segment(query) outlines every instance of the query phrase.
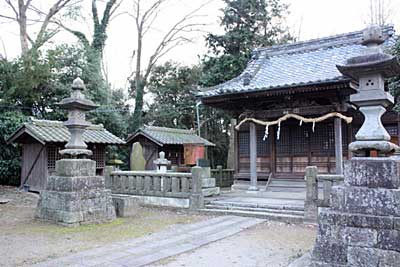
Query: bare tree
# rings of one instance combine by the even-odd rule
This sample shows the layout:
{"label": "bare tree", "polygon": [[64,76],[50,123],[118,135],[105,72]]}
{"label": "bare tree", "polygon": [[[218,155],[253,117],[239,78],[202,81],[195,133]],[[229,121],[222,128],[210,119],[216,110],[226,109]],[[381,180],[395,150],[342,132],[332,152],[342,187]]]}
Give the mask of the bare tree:
{"label": "bare tree", "polygon": [[385,25],[389,22],[393,15],[393,11],[392,4],[391,0],[370,0],[369,13],[369,22],[370,24]]}
{"label": "bare tree", "polygon": [[[38,49],[49,40],[58,32],[58,28],[50,30],[49,25],[55,17],[63,9],[71,5],[77,4],[81,0],[55,0],[47,11],[42,10],[33,5],[32,0],[2,0],[8,8],[8,11],[12,14],[0,13],[0,17],[4,19],[17,22],[19,27],[19,32],[22,56],[32,49]],[[28,32],[28,26],[33,24],[40,24],[38,33],[33,38],[33,34]]]}
{"label": "bare tree", "polygon": [[[93,36],[90,38],[82,32],[78,30],[72,29],[64,24],[59,20],[54,22],[75,36],[83,46],[85,50],[88,67],[84,70],[82,75],[88,87],[88,88],[97,87],[104,87],[103,85],[108,81],[103,79],[107,76],[104,67],[103,56],[107,38],[107,30],[110,22],[123,0],[109,0],[105,1],[105,7],[100,19],[97,3],[97,0],[92,0],[91,7],[93,30]],[[102,104],[106,99],[106,91],[103,96],[98,94],[95,99]]]}
{"label": "bare tree", "polygon": [[137,45],[134,51],[134,55],[136,63],[136,67],[133,73],[128,78],[131,90],[135,95],[135,107],[133,117],[133,129],[136,130],[142,125],[142,117],[144,90],[147,84],[152,69],[159,59],[165,55],[174,48],[178,46],[192,41],[192,38],[188,37],[189,34],[201,30],[199,29],[206,24],[197,22],[196,19],[203,16],[198,14],[203,7],[210,2],[207,2],[194,9],[182,17],[174,24],[162,35],[161,40],[151,54],[144,69],[142,69],[143,62],[142,61],[143,47],[144,37],[152,27],[162,9],[162,6],[170,0],[155,0],[148,8],[143,8],[141,0],[133,0],[133,13],[128,14],[135,20],[135,29],[137,41]]}

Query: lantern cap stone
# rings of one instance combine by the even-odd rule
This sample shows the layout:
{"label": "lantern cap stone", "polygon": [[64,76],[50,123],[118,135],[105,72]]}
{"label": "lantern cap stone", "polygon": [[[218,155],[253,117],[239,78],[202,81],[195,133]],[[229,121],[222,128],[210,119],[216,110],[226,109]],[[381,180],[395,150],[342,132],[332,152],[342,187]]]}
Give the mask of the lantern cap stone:
{"label": "lantern cap stone", "polygon": [[378,25],[371,24],[373,25],[369,25],[363,32],[363,35],[361,44],[368,46],[371,45],[378,45],[383,44],[386,38],[383,34],[382,28]]}
{"label": "lantern cap stone", "polygon": [[85,85],[83,81],[80,77],[75,78],[72,84],[72,89],[75,90],[82,90],[86,89]]}

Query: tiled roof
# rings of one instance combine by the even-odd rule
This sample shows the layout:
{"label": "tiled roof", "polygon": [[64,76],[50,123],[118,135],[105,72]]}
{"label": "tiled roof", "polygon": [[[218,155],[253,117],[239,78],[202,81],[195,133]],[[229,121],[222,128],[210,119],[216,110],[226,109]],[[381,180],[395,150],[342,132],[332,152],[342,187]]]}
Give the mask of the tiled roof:
{"label": "tiled roof", "polygon": [[[21,135],[26,134],[31,136],[38,141],[42,143],[57,142],[69,142],[70,134],[68,130],[61,121],[57,121],[41,120],[31,119],[31,121],[23,124],[8,140],[8,142],[12,142],[18,139]],[[125,142],[111,133],[106,130],[102,125],[90,125],[85,131],[83,135],[83,139],[86,143],[107,144],[125,144]]]}
{"label": "tiled roof", "polygon": [[154,142],[161,146],[166,145],[171,145],[194,144],[202,144],[206,146],[214,146],[216,145],[203,138],[196,135],[195,131],[191,130],[180,129],[163,127],[149,126],[145,125],[145,126],[139,129],[136,133],[127,138],[127,143],[131,142],[133,139],[140,135],[142,135],[148,138]]}
{"label": "tiled roof", "polygon": [[[273,46],[269,48],[254,49],[252,58],[241,75],[231,80],[211,88],[206,88],[198,94],[201,97],[210,97],[229,94],[286,88],[325,83],[340,82],[348,80],[337,70],[336,65],[343,65],[348,58],[361,55],[366,48],[360,44],[362,36],[362,31],[358,31],[345,34],[289,44]],[[384,34],[388,37],[384,45],[387,48],[392,46],[395,42],[393,26],[385,26],[383,29]],[[246,78],[248,82],[246,85]]]}

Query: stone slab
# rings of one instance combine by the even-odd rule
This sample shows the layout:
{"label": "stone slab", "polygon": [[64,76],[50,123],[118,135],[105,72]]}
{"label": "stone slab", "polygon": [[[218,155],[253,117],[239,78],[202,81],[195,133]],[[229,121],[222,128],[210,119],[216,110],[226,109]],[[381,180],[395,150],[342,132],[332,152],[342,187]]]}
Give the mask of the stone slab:
{"label": "stone slab", "polygon": [[96,168],[96,162],[92,160],[88,159],[62,159],[57,161],[56,160],[56,165],[55,167],[57,175],[58,176],[74,177],[75,176],[95,176]]}
{"label": "stone slab", "polygon": [[334,225],[339,225],[351,227],[367,228],[376,229],[393,229],[395,226],[394,221],[398,220],[400,224],[400,217],[382,216],[378,216],[354,213],[352,214],[342,212],[334,211],[328,208],[319,208],[319,212],[318,217],[320,223]]}
{"label": "stone slab", "polygon": [[400,189],[373,188],[363,187],[333,186],[331,193],[331,208],[334,210],[345,212],[366,214],[382,216],[393,216],[400,217]]}
{"label": "stone slab", "polygon": [[223,216],[188,225],[179,225],[178,229],[173,227],[162,232],[153,234],[145,237],[109,244],[102,247],[81,252],[37,264],[36,267],[63,266],[116,266],[120,267],[127,266],[133,267],[144,266],[159,260],[189,251],[212,242],[228,237],[264,221],[259,219],[230,216]]}
{"label": "stone slab", "polygon": [[160,206],[166,207],[183,208],[189,208],[189,199],[185,198],[176,198],[164,197],[148,196],[144,196],[117,194],[112,194],[113,198],[117,197],[118,198],[130,198],[135,199],[139,205]]}
{"label": "stone slab", "polygon": [[352,247],[348,247],[348,266],[361,267],[380,267],[399,266],[400,258],[400,253],[392,251],[370,248]]}
{"label": "stone slab", "polygon": [[0,197],[0,204],[7,204],[7,203],[11,201],[8,199],[1,199]]}
{"label": "stone slab", "polygon": [[75,192],[86,191],[94,189],[105,188],[105,178],[101,176],[77,176],[73,177],[69,176],[50,176],[47,180],[46,190],[52,191],[69,192]]}
{"label": "stone slab", "polygon": [[356,186],[375,187],[373,188],[381,187],[391,189],[399,188],[400,184],[400,161],[393,158],[358,158],[356,157],[344,162],[344,168],[345,184],[351,186]]}
{"label": "stone slab", "polygon": [[204,197],[213,196],[219,195],[220,193],[220,188],[218,187],[213,187],[211,188],[202,188],[202,193]]}
{"label": "stone slab", "polygon": [[130,217],[136,215],[139,207],[138,199],[136,198],[128,197],[113,195],[112,197],[117,217]]}

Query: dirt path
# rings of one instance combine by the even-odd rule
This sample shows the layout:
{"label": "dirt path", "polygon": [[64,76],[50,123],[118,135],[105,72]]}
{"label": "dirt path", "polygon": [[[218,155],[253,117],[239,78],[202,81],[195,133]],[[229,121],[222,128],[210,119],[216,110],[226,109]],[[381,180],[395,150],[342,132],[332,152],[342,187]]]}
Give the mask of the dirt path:
{"label": "dirt path", "polygon": [[75,228],[68,228],[41,222],[34,219],[34,212],[38,199],[38,195],[30,193],[19,193],[15,188],[0,186],[0,199],[10,199],[9,203],[0,205],[0,266],[29,266],[35,263],[54,258],[66,255],[118,241],[122,241],[158,232],[172,225],[192,223],[209,218],[211,216],[195,215],[190,215],[184,212],[171,210],[161,209],[142,208],[135,217],[118,219],[108,224],[98,225],[88,225]]}
{"label": "dirt path", "polygon": [[227,238],[205,246],[196,250],[173,257],[162,260],[156,264],[149,266],[156,267],[200,267],[207,266],[230,267],[271,267],[286,266],[295,259],[311,248],[314,242],[316,231],[315,227],[299,225],[290,225],[282,223],[272,222],[264,222],[252,228],[239,233],[234,236]]}

